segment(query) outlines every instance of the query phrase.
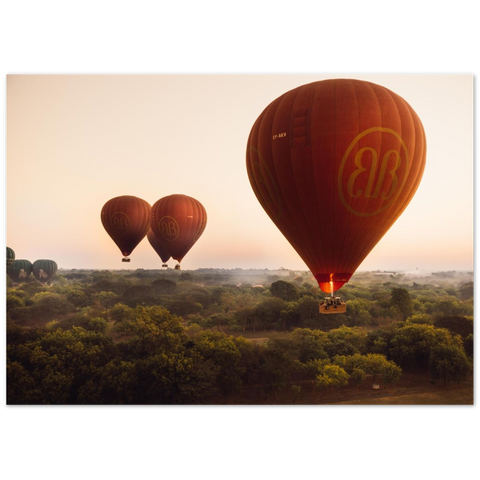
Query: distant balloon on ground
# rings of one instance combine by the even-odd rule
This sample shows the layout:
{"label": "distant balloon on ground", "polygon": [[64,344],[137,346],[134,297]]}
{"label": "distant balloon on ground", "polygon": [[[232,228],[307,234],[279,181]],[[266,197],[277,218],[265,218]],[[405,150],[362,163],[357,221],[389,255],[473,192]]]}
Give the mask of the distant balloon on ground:
{"label": "distant balloon on ground", "polygon": [[159,199],[152,207],[152,218],[151,227],[154,234],[157,238],[162,246],[170,253],[171,257],[180,263],[187,253],[201,236],[206,226],[207,218],[207,214],[205,209],[199,201],[186,195],[176,194]]}
{"label": "distant balloon on ground", "polygon": [[[139,197],[125,195],[113,198],[104,205],[101,212],[101,219],[103,226],[120,250],[124,257],[128,257],[139,243],[146,235],[150,227],[151,211],[151,205]],[[124,258],[123,261],[129,261],[129,259]]]}
{"label": "distant balloon on ground", "polygon": [[32,266],[32,272],[36,279],[43,283],[44,283],[51,279],[55,274],[58,268],[56,262],[52,260],[44,259],[39,259],[34,262]]}
{"label": "distant balloon on ground", "polygon": [[7,273],[10,278],[16,282],[24,281],[28,278],[32,271],[32,265],[29,260],[21,259],[17,259],[19,260],[14,260],[7,270]]}
{"label": "distant balloon on ground", "polygon": [[6,247],[6,266],[7,268],[12,264],[15,259],[15,253],[12,248]]}
{"label": "distant balloon on ground", "polygon": [[346,79],[337,79],[316,82],[301,86],[282,95],[265,108],[252,127],[247,144],[247,172],[253,190],[262,207],[305,262],[316,278],[322,291],[332,293],[346,283],[368,254],[403,212],[416,192],[423,174],[426,158],[426,138],[420,119],[407,102],[398,95],[383,87],[369,82]]}

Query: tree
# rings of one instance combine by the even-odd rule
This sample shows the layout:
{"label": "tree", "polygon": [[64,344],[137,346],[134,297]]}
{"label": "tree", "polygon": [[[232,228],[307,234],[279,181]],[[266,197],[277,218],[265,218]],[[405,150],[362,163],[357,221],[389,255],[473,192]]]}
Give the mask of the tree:
{"label": "tree", "polygon": [[25,306],[23,300],[18,296],[14,294],[7,294],[6,301],[7,299],[7,312],[14,309],[14,308],[21,307]]}
{"label": "tree", "polygon": [[325,350],[325,346],[329,341],[328,337],[326,333],[318,330],[314,330],[299,328],[293,331],[291,337],[298,352],[297,357],[300,362],[305,363],[311,360],[322,359],[327,359],[328,355]]}
{"label": "tree", "polygon": [[[44,333],[33,341],[25,343],[19,348],[9,350],[9,360],[13,368],[11,370],[12,376],[8,379],[9,387],[17,395],[17,403],[52,404],[74,404],[79,403],[78,394],[80,387],[97,374],[98,370],[104,366],[110,359],[116,355],[116,347],[109,338],[100,333],[86,330],[80,327],[74,327],[69,330],[57,329],[53,331]],[[24,398],[18,397],[18,390],[22,390],[28,383],[35,393],[35,397],[23,390]],[[22,369],[17,364],[21,365]]]}
{"label": "tree", "polygon": [[296,301],[299,295],[296,287],[292,284],[288,282],[281,280],[272,283],[270,287],[270,291],[273,296],[281,299],[287,302]]}
{"label": "tree", "polygon": [[349,380],[350,376],[343,368],[337,365],[333,365],[327,364],[322,367],[319,373],[316,378],[316,386],[319,388],[324,388],[341,387],[347,385]]}
{"label": "tree", "polygon": [[402,365],[412,367],[427,367],[430,350],[435,344],[436,340],[436,333],[433,325],[419,324],[404,324],[395,330],[395,334],[391,340],[390,344],[391,346],[390,350],[393,360]]}
{"label": "tree", "polygon": [[299,325],[306,327],[314,328],[318,328],[319,314],[319,302],[313,298],[307,297],[303,297],[298,300],[296,310],[299,317]]}
{"label": "tree", "polygon": [[464,347],[465,351],[468,356],[473,358],[474,352],[474,338],[473,334],[471,334],[467,336],[464,341]]}
{"label": "tree", "polygon": [[123,303],[131,307],[135,307],[137,305],[153,305],[155,302],[155,294],[153,288],[149,286],[145,285],[133,285],[125,290],[121,298]]}
{"label": "tree", "polygon": [[265,330],[274,328],[278,327],[281,323],[281,312],[285,309],[287,305],[285,301],[276,297],[271,298],[267,298],[257,305],[254,310],[255,311],[255,315],[258,321],[258,324],[265,328]]}
{"label": "tree", "polygon": [[441,344],[435,346],[431,349],[429,361],[431,378],[436,379],[442,379],[445,385],[449,381],[454,381],[458,383],[466,378],[471,371],[472,366],[463,349],[456,345]]}
{"label": "tree", "polygon": [[357,384],[357,388],[362,384],[363,384],[366,378],[366,374],[364,370],[359,368],[354,368],[350,374],[350,381],[351,379],[356,386]]}
{"label": "tree", "polygon": [[337,355],[351,355],[364,352],[366,348],[366,335],[361,328],[343,326],[336,329],[330,330],[328,333],[329,343],[325,345],[326,350],[330,357]]}
{"label": "tree", "polygon": [[139,381],[139,392],[138,399],[140,403],[153,404],[182,404],[201,403],[210,397],[214,384],[216,370],[211,363],[206,361],[193,351],[182,351],[153,354],[136,361]]}
{"label": "tree", "polygon": [[184,329],[180,323],[180,319],[162,307],[156,306],[145,307],[141,306],[137,306],[134,310],[134,317],[124,321],[118,330],[128,336],[128,340],[124,342],[129,352],[130,358],[138,358],[161,353],[172,354],[179,352],[184,348],[183,344],[188,340]]}
{"label": "tree", "polygon": [[348,302],[347,314],[348,320],[350,325],[369,325],[372,321],[372,316],[370,310],[371,303],[369,300],[358,298]]}
{"label": "tree", "polygon": [[469,318],[464,316],[456,315],[450,316],[441,316],[435,320],[434,325],[439,328],[445,328],[455,334],[458,334],[465,338],[469,335],[473,333],[473,317]]}
{"label": "tree", "polygon": [[432,318],[429,314],[423,313],[419,313],[413,315],[409,317],[404,321],[407,323],[426,324],[430,324],[434,323]]}
{"label": "tree", "polygon": [[462,314],[463,310],[462,306],[456,297],[452,296],[448,296],[436,303],[433,309],[433,313],[438,315],[449,316],[458,316]]}
{"label": "tree", "polygon": [[296,351],[294,343],[288,339],[275,339],[268,342],[266,346],[262,348],[261,355],[259,359],[260,367],[260,379],[268,401],[271,394],[277,395],[278,391],[290,383],[294,377],[301,372],[302,366],[296,356]]}
{"label": "tree", "polygon": [[400,316],[404,319],[412,315],[413,311],[412,300],[410,294],[405,288],[399,287],[397,288],[393,288],[391,292],[391,298],[390,302],[392,307],[399,312]]}
{"label": "tree", "polygon": [[90,301],[88,297],[84,291],[78,288],[73,288],[69,287],[71,288],[66,289],[65,295],[67,300],[75,306],[78,307],[85,307],[89,305]]}
{"label": "tree", "polygon": [[139,387],[137,367],[135,363],[114,359],[98,370],[98,373],[79,388],[79,403],[84,404],[137,404]]}
{"label": "tree", "polygon": [[387,360],[386,356],[379,354],[372,354],[370,353],[366,355],[356,354],[349,356],[334,356],[334,364],[339,365],[357,381],[359,381],[362,376],[359,371],[362,371],[366,374],[375,375],[381,375],[385,383],[392,383],[396,381],[400,378],[402,372],[401,368],[392,361]]}
{"label": "tree", "polygon": [[242,384],[242,377],[244,372],[244,368],[241,362],[241,354],[236,344],[235,338],[216,331],[203,331],[198,334],[194,341],[194,350],[204,359],[212,362],[216,370],[216,383],[224,398],[226,404],[229,396],[240,388]]}
{"label": "tree", "polygon": [[177,288],[177,284],[173,281],[168,279],[160,278],[161,279],[157,279],[152,282],[152,288],[153,288],[155,292],[165,294],[170,294],[175,292]]}
{"label": "tree", "polygon": [[448,330],[441,328],[436,328],[432,325],[422,324],[409,324],[405,323],[398,327],[395,331],[390,343],[390,353],[394,361],[405,366],[414,367],[427,368],[431,351],[433,347],[442,344],[446,344],[462,346],[462,341],[460,336],[453,336]]}

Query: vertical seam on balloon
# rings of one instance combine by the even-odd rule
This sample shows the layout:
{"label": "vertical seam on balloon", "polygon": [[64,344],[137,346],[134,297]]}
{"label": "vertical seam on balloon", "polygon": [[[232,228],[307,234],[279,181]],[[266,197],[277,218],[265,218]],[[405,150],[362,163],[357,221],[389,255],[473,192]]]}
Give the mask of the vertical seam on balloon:
{"label": "vertical seam on balloon", "polygon": [[189,238],[193,239],[193,243],[190,242],[192,241],[187,242],[191,244],[190,248],[186,251],[184,256],[188,253],[196,242],[195,235],[196,230],[199,223],[200,214],[199,211],[200,210],[199,206],[199,202],[195,199],[191,197],[189,197],[189,202],[191,203],[193,212],[193,218],[194,222],[192,222],[192,223],[189,234]]}
{"label": "vertical seam on balloon", "polygon": [[[370,252],[373,247],[369,248],[370,242],[362,248],[355,249],[356,254],[352,256],[351,262],[353,267],[353,258],[358,257],[356,258],[362,259],[360,262],[361,264]],[[383,118],[383,112],[377,92],[372,84],[368,82],[368,85],[372,91],[375,96],[377,100],[378,109],[380,113],[380,128],[383,128],[384,123]],[[375,224],[375,217],[368,217],[363,217],[363,221],[366,222],[366,226],[369,232],[372,230],[372,225]],[[363,214],[368,209],[368,205],[370,201],[370,197],[364,204]],[[379,151],[382,152],[383,134],[380,138],[380,147]],[[360,224],[355,235],[355,240],[357,239],[358,233],[360,229]],[[355,244],[358,242],[354,242]]]}
{"label": "vertical seam on balloon", "polygon": [[[345,253],[344,261],[343,266],[344,270],[354,271],[353,266],[355,262],[353,261],[355,249],[355,246],[359,243],[357,242],[358,232],[360,227],[357,222],[357,230],[356,230],[352,240],[349,245],[348,249]],[[359,104],[358,93],[354,81],[350,80],[350,83],[354,91],[357,104],[357,111],[358,131],[360,134],[360,109]],[[345,230],[344,229],[345,234],[343,243],[345,243],[345,239],[350,228],[350,220],[353,218],[350,214],[347,219]]]}
{"label": "vertical seam on balloon", "polygon": [[[375,243],[369,242],[363,249],[359,251],[359,257],[365,259],[369,253],[380,241],[384,237],[400,216],[413,198],[414,191],[403,197],[409,199],[404,207],[396,205],[395,201],[382,213],[386,217],[391,215],[388,228],[376,241]],[[411,120],[413,127],[413,141],[416,145],[416,129],[414,120],[411,109],[403,98],[394,95],[387,89],[385,89],[387,94],[389,95],[397,110],[398,116],[400,123],[400,131],[399,135],[403,140],[403,118],[398,107],[397,99],[405,104],[405,109]],[[413,167],[413,159],[417,157],[413,155],[410,160],[410,168],[408,172],[406,172],[406,180]]]}
{"label": "vertical seam on balloon", "polygon": [[[355,242],[358,233],[358,229],[355,235],[353,240],[348,247],[348,251],[344,249],[345,242],[350,226],[351,215],[348,215],[344,230],[344,235],[340,251],[341,257],[337,261],[337,265],[334,267],[338,273],[353,273],[353,269],[350,267],[353,263],[351,256]],[[360,131],[360,112],[358,95],[357,90],[355,86],[355,82],[351,80],[348,80],[355,94],[356,104],[358,131]],[[339,261],[342,265],[342,270],[347,270],[347,272],[339,272],[340,266],[338,263]],[[335,192],[338,193],[338,190]],[[342,255],[345,254],[345,257]]]}
{"label": "vertical seam on balloon", "polygon": [[[298,219],[302,218],[304,227],[309,225],[302,209],[301,215],[294,215],[291,210],[287,202],[282,201],[284,207],[289,211],[291,219],[292,219],[295,225],[297,232],[301,232],[300,235],[301,240],[300,245],[300,249],[310,246],[313,242],[304,236],[302,230],[298,228],[299,224]],[[310,267],[309,265],[314,263],[311,254],[307,254],[308,262],[305,261],[303,257],[297,249],[291,242],[291,240],[287,238],[288,241],[303,261]],[[287,99],[287,93],[294,93],[291,91],[286,93],[281,100],[276,104],[272,119],[272,126],[275,122],[275,119],[281,102]],[[292,180],[298,201],[301,207],[301,204],[298,192],[298,188],[294,174]],[[294,92],[295,96],[292,103],[293,109],[300,90],[297,87]],[[289,148],[288,153],[292,172],[293,174],[292,156],[291,149]],[[275,162],[273,162],[273,168],[277,185],[279,185],[277,173],[275,167]],[[282,200],[284,197],[284,193],[282,190]],[[294,238],[293,234],[288,236]]]}
{"label": "vertical seam on balloon", "polygon": [[[314,173],[315,173],[315,167],[314,162],[312,133],[310,133],[310,145],[312,161],[312,174],[315,199],[316,217],[315,221],[319,226],[322,224],[320,216],[320,209],[318,204],[318,200],[319,196],[316,188],[317,184]],[[318,248],[315,241],[315,247],[316,259],[321,267],[320,266],[320,270],[325,269],[327,265],[326,264],[326,257],[325,242],[323,236],[323,232],[322,228],[319,228],[320,237],[321,245],[321,253],[319,253]],[[312,107],[310,110],[310,122],[309,126],[311,131],[312,127],[313,112],[312,110],[314,105],[316,105],[315,98],[319,88],[322,82],[317,82],[314,90],[313,99],[311,103]],[[322,159],[319,158],[316,160],[320,161]],[[321,168],[319,171],[321,172]]]}
{"label": "vertical seam on balloon", "polygon": [[[358,267],[366,256],[367,255],[363,256],[364,250],[369,247],[359,248],[359,247],[350,249],[351,256],[349,260],[350,262],[349,268],[352,270],[358,268]],[[377,101],[378,110],[380,114],[380,128],[383,128],[384,122],[384,117],[382,108],[374,85],[369,82],[364,83],[370,88],[374,95]],[[369,232],[371,231],[371,224],[374,224],[373,217],[364,217],[362,222]],[[355,232],[354,241],[351,245],[361,245],[362,242],[359,243],[357,239],[358,239],[361,224],[358,224],[357,231]],[[370,199],[368,199],[364,204],[362,212],[363,214],[367,210],[369,205]],[[362,258],[359,264],[355,267],[354,257],[359,259]],[[380,152],[382,147],[383,135],[380,138]],[[366,253],[368,254],[370,250]]]}
{"label": "vertical seam on balloon", "polygon": [[[422,147],[421,145],[422,150],[421,155],[422,161],[416,171],[415,179],[412,183],[412,185],[408,193],[405,197],[410,199],[409,200],[406,205],[395,210],[394,217],[396,221],[407,207],[414,195],[419,185],[421,178],[423,175],[423,168],[425,164],[425,155],[423,154],[424,146],[426,143],[425,135],[423,127],[417,115],[409,105],[403,98],[399,97],[399,101],[403,102],[413,125],[413,143],[414,141],[413,155],[411,158],[416,158],[417,143],[417,129],[415,119],[417,119],[420,128],[423,133],[422,138],[423,136],[424,141]],[[413,160],[410,163],[410,168],[408,172],[410,174],[414,166]],[[422,174],[419,179],[420,171],[422,171]]]}
{"label": "vertical seam on balloon", "polygon": [[336,185],[336,161],[337,157],[336,144],[336,89],[336,82],[334,79],[333,84],[333,95],[334,109],[333,107],[334,115],[333,136],[334,142],[333,161],[334,165],[333,186],[333,198],[334,196],[333,209],[332,234],[333,250],[332,255],[332,259],[329,266],[327,263],[327,269],[328,271],[330,266],[332,271],[328,272],[330,274],[335,273],[335,267],[333,261],[335,257],[336,246],[335,243],[335,228],[336,196],[337,192]]}
{"label": "vertical seam on balloon", "polygon": [[[298,87],[294,92],[292,91],[286,93],[276,105],[272,118],[271,126],[273,125],[279,109],[280,104],[288,98],[288,94],[294,93],[294,97],[292,102],[293,116],[295,111],[295,103],[299,93]],[[296,231],[301,233],[301,229],[298,228],[299,224],[297,220],[298,216],[293,214],[291,210],[288,202],[282,201],[285,197],[283,190],[279,189],[281,193],[282,203],[288,212],[295,225]],[[292,173],[292,177],[291,179],[296,191],[296,196],[300,205],[301,205],[296,181],[292,161],[292,148],[288,147],[288,156]],[[279,186],[278,177],[276,169],[276,161],[272,162],[277,186]],[[297,253],[304,260],[289,238],[286,238]],[[302,241],[300,245],[305,245],[305,241],[303,234],[299,234]],[[288,235],[293,239],[294,239],[294,235]],[[301,215],[304,217],[303,210]],[[272,160],[273,158],[273,152],[272,154]],[[273,151],[273,144],[272,149]]]}
{"label": "vertical seam on balloon", "polygon": [[[253,188],[254,193],[265,212],[272,222],[279,229],[274,220],[273,213],[266,209],[266,205],[271,204],[272,202],[272,198],[267,188],[266,193],[268,197],[263,194],[260,185],[263,174],[260,163],[261,155],[259,148],[260,137],[260,133],[262,130],[262,126],[265,121],[267,106],[255,122],[253,128],[254,128],[258,121],[258,125],[255,132],[251,131],[251,136],[255,135],[255,142],[250,142],[255,144],[257,152],[259,169],[259,177],[257,180],[257,175],[253,166],[254,162],[252,158],[252,148],[250,148],[249,155],[249,166],[251,173],[249,177],[250,181],[255,188]],[[280,231],[281,234],[284,233]]]}

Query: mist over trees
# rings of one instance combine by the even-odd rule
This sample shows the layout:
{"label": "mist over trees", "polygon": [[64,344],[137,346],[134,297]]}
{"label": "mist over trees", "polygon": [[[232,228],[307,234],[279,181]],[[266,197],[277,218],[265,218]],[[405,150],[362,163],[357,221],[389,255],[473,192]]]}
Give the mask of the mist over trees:
{"label": "mist over trees", "polygon": [[141,270],[133,271],[60,270],[51,282],[40,284],[33,277],[17,284],[7,277],[7,400],[9,404],[131,404],[328,403],[332,392],[355,391],[374,382],[392,386],[407,372],[423,372],[430,380],[444,385],[466,381],[471,377],[473,360],[473,274],[464,272],[438,272],[424,276],[382,272],[357,273],[339,293],[347,303],[347,314],[319,315],[318,304],[324,295],[309,272],[290,271],[201,269],[193,271]]}

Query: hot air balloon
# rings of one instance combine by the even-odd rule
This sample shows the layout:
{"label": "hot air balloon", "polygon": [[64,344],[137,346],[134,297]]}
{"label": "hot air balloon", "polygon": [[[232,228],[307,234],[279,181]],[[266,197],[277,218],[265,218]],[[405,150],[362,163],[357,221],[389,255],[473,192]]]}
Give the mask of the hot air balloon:
{"label": "hot air balloon", "polygon": [[186,254],[196,242],[202,234],[205,228],[207,220],[206,210],[199,201],[191,197],[184,195],[176,194],[161,198],[152,206],[152,220],[151,227],[153,232],[163,247],[165,247],[172,257],[179,262],[175,268],[180,269],[180,263]]}
{"label": "hot air balloon", "polygon": [[162,267],[168,267],[167,262],[171,257],[167,250],[165,245],[163,245],[161,241],[157,238],[151,229],[147,232],[147,238],[150,244],[159,256],[163,262]]}
{"label": "hot air balloon", "polygon": [[32,272],[36,279],[43,283],[47,282],[49,280],[53,277],[57,270],[57,265],[55,261],[46,259],[39,259],[34,262],[32,266]]}
{"label": "hot air balloon", "polygon": [[247,171],[254,193],[268,215],[306,263],[318,282],[321,290],[331,295],[348,281],[361,263],[406,208],[418,188],[424,170],[426,157],[426,141],[423,127],[417,115],[407,102],[395,93],[381,86],[365,81],[342,79],[334,79],[309,83],[285,93],[265,108],[252,127],[247,144]]}
{"label": "hot air balloon", "polygon": [[29,260],[21,259],[17,259],[19,260],[14,260],[12,264],[8,267],[7,273],[11,279],[17,282],[26,280],[32,271],[32,265]]}
{"label": "hot air balloon", "polygon": [[15,253],[12,248],[6,247],[6,265],[7,269],[12,264],[15,259]]}
{"label": "hot air balloon", "polygon": [[107,232],[119,248],[124,257],[121,261],[128,262],[131,260],[127,258],[146,235],[150,227],[151,207],[147,202],[137,197],[125,195],[113,198],[104,205],[101,212],[101,220],[104,227]]}

